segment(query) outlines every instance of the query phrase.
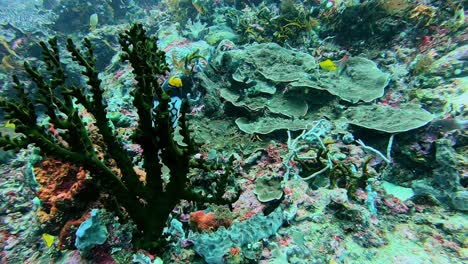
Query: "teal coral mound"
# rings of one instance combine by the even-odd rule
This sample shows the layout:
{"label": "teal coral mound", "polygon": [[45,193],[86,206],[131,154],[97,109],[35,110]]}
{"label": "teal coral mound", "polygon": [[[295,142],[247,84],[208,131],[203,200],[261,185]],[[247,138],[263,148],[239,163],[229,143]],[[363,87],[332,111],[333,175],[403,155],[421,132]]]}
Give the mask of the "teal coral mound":
{"label": "teal coral mound", "polygon": [[272,94],[268,96],[265,96],[267,93],[259,87],[259,84],[252,88],[255,89],[255,93],[257,93],[257,96],[246,96],[244,97],[231,90],[227,89],[222,89],[220,92],[221,97],[232,104],[237,107],[244,107],[251,111],[258,111],[266,108],[273,113],[278,114],[289,117],[301,117],[307,114],[308,106],[306,102],[303,98],[291,96],[286,96],[279,94]]}
{"label": "teal coral mound", "polygon": [[266,43],[249,46],[245,50],[232,54],[235,61],[242,61],[246,67],[246,65],[253,66],[254,70],[253,74],[258,78],[262,77],[271,82],[278,83],[287,83],[302,79],[307,79],[309,74],[314,73],[317,69],[317,64],[315,60],[311,55],[286,49],[274,43]]}
{"label": "teal coral mound", "polygon": [[208,264],[220,264],[224,263],[223,258],[228,252],[229,248],[236,247],[241,247],[268,237],[274,235],[283,223],[283,211],[278,207],[274,212],[267,216],[261,215],[256,215],[249,219],[242,222],[236,222],[228,229],[222,227],[214,233],[210,233],[196,234],[190,238],[194,243],[194,248],[197,253],[203,257]]}
{"label": "teal coral mound", "polygon": [[261,177],[256,180],[256,184],[255,187],[254,192],[257,196],[258,200],[261,202],[269,202],[275,200],[280,200],[283,195],[283,190],[281,187],[282,179],[280,178],[268,177]]}
{"label": "teal coral mound", "polygon": [[[236,123],[241,130],[247,133],[255,133],[268,134],[275,130],[287,128],[290,126],[282,125],[278,128],[270,129],[262,129],[254,132],[253,126],[257,126],[263,116],[257,114],[265,110],[275,114],[276,119],[283,119],[277,123],[290,122],[285,117],[296,119],[307,115],[313,103],[319,103],[316,95],[324,95],[329,94],[351,103],[370,102],[383,96],[386,87],[390,80],[390,75],[380,70],[375,62],[362,57],[351,57],[341,62],[339,68],[335,71],[327,71],[321,70],[315,58],[307,53],[289,50],[274,43],[251,44],[243,48],[219,52],[213,56],[212,66],[218,72],[222,72],[226,75],[224,79],[231,79],[230,83],[218,81],[220,87],[220,96],[234,106],[247,109],[252,115],[236,120]],[[253,121],[251,116],[256,116],[257,120]],[[308,91],[315,91],[313,94]]]}
{"label": "teal coral mound", "polygon": [[328,92],[339,97],[344,100],[354,103],[359,101],[370,102],[378,98],[382,97],[384,93],[384,89],[388,84],[390,80],[390,75],[379,70],[374,62],[362,57],[351,57],[346,63],[340,75],[338,76],[331,72],[324,74],[320,80],[320,86],[325,87]]}
{"label": "teal coral mound", "polygon": [[232,31],[232,29],[226,26],[222,25],[218,26],[213,26],[209,28],[209,32],[205,38],[205,41],[209,43],[211,45],[215,45],[225,39],[236,42],[238,41],[239,37],[236,33]]}
{"label": "teal coral mound", "polygon": [[89,218],[80,225],[76,233],[76,237],[75,244],[76,248],[81,251],[88,250],[95,246],[104,244],[107,238],[108,232],[106,226],[102,223],[98,209],[93,209],[91,212],[91,217]]}
{"label": "teal coral mound", "polygon": [[290,83],[291,87],[296,89],[303,88],[310,88],[320,90],[324,90],[338,97],[343,100],[353,103],[356,103],[360,101],[369,102],[383,96],[385,87],[387,86],[390,80],[390,75],[381,71],[373,61],[362,57],[351,57],[342,65],[338,71],[322,71],[311,78],[303,78]]}
{"label": "teal coral mound", "polygon": [[244,117],[240,117],[235,120],[236,125],[238,126],[240,130],[248,134],[268,134],[278,130],[285,130],[296,131],[305,129],[311,124],[311,120],[295,119],[285,119],[277,117],[260,117],[256,119],[249,120],[249,119]]}
{"label": "teal coral mound", "polygon": [[[289,85],[292,90],[299,90],[305,88],[324,90],[349,102],[356,103],[360,101],[369,102],[383,96],[384,90],[390,80],[390,75],[381,71],[373,61],[362,57],[352,57],[341,64],[339,71],[319,71],[315,58],[308,54],[289,50],[272,43],[249,46],[241,50],[234,50],[218,55],[218,61],[226,60],[232,62],[227,65],[222,65],[233,70],[232,78],[236,81],[247,80],[251,83],[256,83],[254,87],[257,93],[252,93],[236,85],[230,88],[232,92],[241,95],[245,93],[244,99],[251,97],[268,94],[280,96],[288,93],[287,89],[277,89],[283,85]],[[270,86],[271,93],[265,92],[265,85]],[[230,102],[234,98],[224,98]],[[276,93],[277,90],[282,93]],[[245,102],[246,106],[250,104]]]}
{"label": "teal coral mound", "polygon": [[[285,49],[274,43],[269,43],[265,44],[254,44],[240,50],[232,50],[218,54],[215,60],[216,67],[226,68],[232,71],[231,77],[236,82],[230,87],[225,87],[221,88],[221,97],[238,107],[244,107],[252,111],[256,111],[266,108],[272,112],[289,117],[299,117],[304,116],[307,112],[308,106],[304,98],[289,94],[283,86],[290,82],[309,78],[309,73],[316,71],[317,65],[314,58],[307,54]],[[227,65],[223,65],[223,61],[231,61]]]}
{"label": "teal coral mound", "polygon": [[423,126],[432,121],[433,115],[419,106],[414,104],[405,104],[397,108],[381,105],[361,105],[349,108],[345,113],[345,115],[351,124],[362,127],[389,133],[396,133],[409,131]]}

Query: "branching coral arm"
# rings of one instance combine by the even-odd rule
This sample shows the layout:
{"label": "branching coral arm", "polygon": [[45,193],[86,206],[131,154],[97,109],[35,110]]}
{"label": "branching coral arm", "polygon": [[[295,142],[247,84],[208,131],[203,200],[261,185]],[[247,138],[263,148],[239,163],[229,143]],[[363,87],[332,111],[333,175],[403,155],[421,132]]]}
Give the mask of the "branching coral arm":
{"label": "branching coral arm", "polygon": [[95,60],[90,41],[86,38],[84,44],[87,52],[83,53],[79,51],[71,39],[68,39],[67,45],[67,49],[71,52],[73,60],[79,63],[86,70],[82,73],[88,77],[87,84],[90,86],[93,99],[92,102],[81,94],[77,94],[80,99],[86,101],[85,106],[89,107],[88,111],[93,114],[93,115],[96,120],[96,125],[102,135],[107,147],[107,150],[112,158],[116,161],[117,165],[122,173],[122,179],[125,183],[127,185],[137,194],[143,194],[143,183],[139,181],[139,178],[133,168],[132,162],[123,148],[121,144],[117,139],[109,124],[109,122],[106,116],[106,104],[103,99],[103,91],[100,86],[101,85],[101,81],[98,76],[98,72],[95,67]]}
{"label": "branching coral arm", "polygon": [[[136,143],[140,144],[143,150],[144,161],[143,166],[147,174],[147,185],[148,193],[159,193],[162,191],[161,166],[157,157],[159,152],[163,147],[161,145],[164,140],[169,139],[170,132],[167,128],[170,124],[170,117],[167,110],[170,102],[170,97],[164,93],[158,82],[158,76],[165,73],[169,68],[165,61],[165,53],[157,48],[157,39],[153,37],[146,37],[146,32],[141,25],[136,25],[121,35],[119,41],[122,47],[123,53],[121,57],[122,61],[129,61],[132,65],[137,83],[137,87],[133,94],[134,98],[133,105],[136,107],[139,118],[138,127],[133,137]],[[158,108],[156,111],[157,121],[151,116],[153,102],[156,98],[159,102]]]}

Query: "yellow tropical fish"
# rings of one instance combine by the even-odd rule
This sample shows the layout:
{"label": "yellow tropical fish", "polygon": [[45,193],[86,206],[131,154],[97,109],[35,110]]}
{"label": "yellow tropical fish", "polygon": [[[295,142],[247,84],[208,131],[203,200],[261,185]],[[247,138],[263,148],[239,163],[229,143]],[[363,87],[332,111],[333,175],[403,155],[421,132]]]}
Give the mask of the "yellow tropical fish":
{"label": "yellow tropical fish", "polygon": [[5,123],[4,127],[5,126],[7,128],[15,129],[16,127],[14,123],[9,120]]}
{"label": "yellow tropical fish", "polygon": [[180,88],[183,86],[182,81],[182,79],[181,78],[176,76],[172,76],[172,78],[171,76],[168,82],[169,85],[173,87]]}
{"label": "yellow tropical fish", "polygon": [[42,239],[43,238],[45,242],[47,247],[51,247],[55,239],[55,236],[45,233],[43,233],[42,235]]}
{"label": "yellow tropical fish", "polygon": [[332,60],[328,59],[319,63],[320,68],[325,71],[336,71],[337,69],[337,67]]}

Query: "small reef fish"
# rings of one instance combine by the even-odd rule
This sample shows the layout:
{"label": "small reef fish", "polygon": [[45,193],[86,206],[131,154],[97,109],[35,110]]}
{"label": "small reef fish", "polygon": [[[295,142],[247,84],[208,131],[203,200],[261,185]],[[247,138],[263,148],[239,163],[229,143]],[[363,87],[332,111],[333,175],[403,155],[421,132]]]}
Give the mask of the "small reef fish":
{"label": "small reef fish", "polygon": [[[180,97],[176,96],[172,96],[171,98],[171,102],[169,104],[169,111],[171,116],[171,120],[172,126],[175,129],[177,126],[182,104],[182,100]],[[160,102],[156,99],[153,103],[153,107],[152,114],[154,118],[157,114],[156,110]]]}
{"label": "small reef fish", "polygon": [[51,247],[55,239],[55,236],[45,233],[44,234],[43,232],[42,237],[45,242],[47,247]]}
{"label": "small reef fish", "polygon": [[[169,109],[171,117],[171,121],[174,129],[176,128],[180,114],[183,99],[185,97],[183,89],[184,83],[182,79],[184,77],[176,76],[178,75],[173,75],[163,83],[162,88],[166,91],[170,90],[171,101],[169,104]],[[156,116],[156,109],[159,104],[159,100],[155,100],[153,103],[153,115]],[[175,89],[169,89],[171,88],[177,88]]]}
{"label": "small reef fish", "polygon": [[325,71],[336,71],[337,69],[337,67],[333,61],[329,59],[326,60],[319,63],[320,68]]}
{"label": "small reef fish", "polygon": [[98,15],[95,13],[91,15],[89,21],[90,30],[93,31],[96,29],[98,22]]}
{"label": "small reef fish", "polygon": [[180,88],[183,86],[182,80],[181,78],[176,76],[173,76],[169,78],[168,83],[169,85],[173,87]]}

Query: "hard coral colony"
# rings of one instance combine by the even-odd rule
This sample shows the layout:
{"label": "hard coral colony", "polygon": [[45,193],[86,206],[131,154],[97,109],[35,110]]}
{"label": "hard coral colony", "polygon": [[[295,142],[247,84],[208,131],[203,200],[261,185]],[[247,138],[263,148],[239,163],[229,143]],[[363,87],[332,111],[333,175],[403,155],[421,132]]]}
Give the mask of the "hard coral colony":
{"label": "hard coral colony", "polygon": [[230,0],[97,1],[59,0],[49,1],[3,0],[0,9],[0,222],[0,263],[264,263],[460,263],[467,259],[466,238],[468,193],[466,176],[467,166],[466,98],[468,83],[466,3],[460,0],[441,1],[375,0],[366,1]]}

